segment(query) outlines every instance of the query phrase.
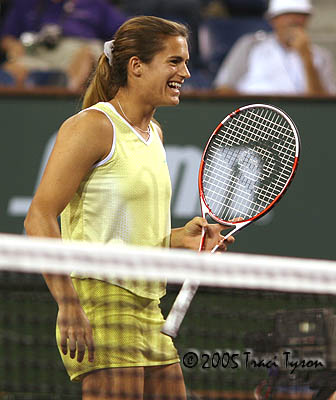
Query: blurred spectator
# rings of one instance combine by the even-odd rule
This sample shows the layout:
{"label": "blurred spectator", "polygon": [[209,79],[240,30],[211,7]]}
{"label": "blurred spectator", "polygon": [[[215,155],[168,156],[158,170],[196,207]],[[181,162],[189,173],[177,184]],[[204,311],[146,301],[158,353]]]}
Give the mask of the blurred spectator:
{"label": "blurred spectator", "polygon": [[[0,33],[2,29],[2,27],[7,13],[8,7],[9,9],[10,0],[0,0]],[[5,59],[5,52],[0,48],[0,65]]]}
{"label": "blurred spectator", "polygon": [[[103,41],[111,38],[117,29],[127,18],[118,8],[103,0],[13,0],[2,28],[2,35],[0,44],[6,55],[6,60],[2,65],[2,69],[13,77],[17,85],[34,84],[49,84],[51,76],[53,83],[62,83],[74,90],[79,90],[86,82],[94,64],[102,52]],[[57,75],[62,78],[57,80]],[[47,75],[43,76],[46,71]]]}
{"label": "blurred spectator", "polygon": [[191,33],[190,60],[189,66],[191,70],[200,66],[198,35],[198,30],[201,19],[201,14],[203,5],[207,0],[127,0],[123,0],[120,4],[125,13],[129,15],[151,15],[177,21],[186,24],[189,28]]}
{"label": "blurred spectator", "polygon": [[214,86],[220,94],[225,94],[243,93],[250,94],[323,95],[336,93],[335,74],[332,56],[327,50],[311,43],[306,28],[312,12],[312,6],[309,0],[270,0],[269,7],[266,15],[273,29],[272,33],[260,32],[246,35],[237,41],[220,67],[214,81]]}

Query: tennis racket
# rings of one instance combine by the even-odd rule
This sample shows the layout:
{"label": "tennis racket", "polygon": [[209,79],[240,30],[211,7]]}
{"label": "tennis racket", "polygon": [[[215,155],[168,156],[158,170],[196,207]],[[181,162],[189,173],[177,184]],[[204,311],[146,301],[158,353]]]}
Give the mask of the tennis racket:
{"label": "tennis racket", "polygon": [[[242,107],[228,115],[218,126],[212,134],[204,150],[199,170],[199,189],[202,217],[210,216],[214,221],[232,228],[224,239],[237,232],[266,214],[282,197],[292,180],[298,165],[300,146],[300,140],[298,131],[293,121],[285,112],[271,105],[255,104]],[[198,282],[186,280],[183,285],[163,326],[162,332],[172,337],[176,337],[180,326],[198,287]],[[204,248],[205,234],[203,229],[200,245],[200,251]],[[218,245],[212,251],[217,251]]]}

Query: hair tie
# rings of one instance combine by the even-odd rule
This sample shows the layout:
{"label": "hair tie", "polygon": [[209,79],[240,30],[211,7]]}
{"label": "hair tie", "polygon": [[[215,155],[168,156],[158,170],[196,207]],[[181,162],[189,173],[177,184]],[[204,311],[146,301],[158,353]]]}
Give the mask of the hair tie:
{"label": "hair tie", "polygon": [[115,39],[113,39],[113,40],[105,42],[104,45],[104,53],[108,60],[110,66],[112,66],[112,60],[113,56],[112,54],[114,49],[114,45]]}

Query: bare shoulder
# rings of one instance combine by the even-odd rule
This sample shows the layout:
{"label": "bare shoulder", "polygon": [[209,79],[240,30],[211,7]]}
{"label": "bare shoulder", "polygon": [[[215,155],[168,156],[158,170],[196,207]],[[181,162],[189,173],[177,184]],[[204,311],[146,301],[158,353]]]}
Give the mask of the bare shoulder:
{"label": "bare shoulder", "polygon": [[112,125],[106,116],[101,112],[97,110],[92,109],[90,110],[85,110],[79,113],[72,116],[66,120],[64,122],[61,127],[60,132],[66,131],[69,134],[75,135],[76,134],[96,136],[98,132],[101,135],[110,135],[113,133],[113,129]]}
{"label": "bare shoulder", "polygon": [[67,143],[69,148],[73,148],[78,151],[87,151],[92,154],[95,160],[103,159],[109,152],[111,148],[113,140],[113,126],[107,117],[101,112],[97,110],[86,110],[71,117],[64,121],[59,131],[57,139],[58,142]]}

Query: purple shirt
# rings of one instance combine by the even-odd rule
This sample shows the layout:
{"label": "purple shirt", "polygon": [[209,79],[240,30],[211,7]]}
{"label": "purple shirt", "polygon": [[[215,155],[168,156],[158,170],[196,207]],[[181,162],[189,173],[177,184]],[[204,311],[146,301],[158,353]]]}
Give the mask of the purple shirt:
{"label": "purple shirt", "polygon": [[[3,35],[10,35],[18,37],[24,32],[38,32],[44,24],[57,24],[61,26],[63,31],[63,35],[68,37],[95,38],[103,40],[110,40],[115,32],[119,27],[128,18],[118,8],[108,3],[104,0],[63,0],[55,2],[51,0],[44,0],[43,12],[39,12],[40,0],[14,0],[12,6],[9,10],[1,33]],[[73,10],[68,12],[64,11],[64,6],[70,6],[73,2]]]}

